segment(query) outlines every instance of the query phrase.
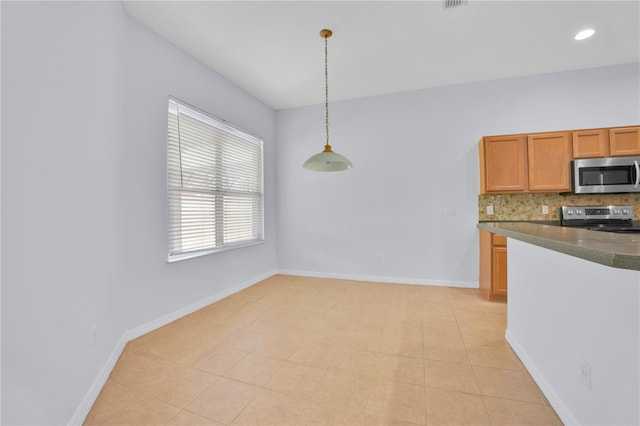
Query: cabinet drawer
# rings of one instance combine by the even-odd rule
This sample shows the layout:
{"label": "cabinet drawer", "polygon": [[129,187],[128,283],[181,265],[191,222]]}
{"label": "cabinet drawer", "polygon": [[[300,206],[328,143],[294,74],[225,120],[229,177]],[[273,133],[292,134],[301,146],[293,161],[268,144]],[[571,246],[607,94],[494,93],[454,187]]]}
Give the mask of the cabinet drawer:
{"label": "cabinet drawer", "polygon": [[492,241],[494,246],[506,246],[507,242],[507,237],[503,235],[496,234],[492,234],[493,241],[492,239]]}

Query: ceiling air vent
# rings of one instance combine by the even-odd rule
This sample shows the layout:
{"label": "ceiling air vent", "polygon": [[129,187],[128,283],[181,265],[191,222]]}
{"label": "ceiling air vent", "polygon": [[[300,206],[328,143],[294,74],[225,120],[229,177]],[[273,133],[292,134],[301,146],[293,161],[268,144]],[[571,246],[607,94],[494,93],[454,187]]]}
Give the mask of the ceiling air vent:
{"label": "ceiling air vent", "polygon": [[467,0],[443,0],[443,8],[446,9],[452,8],[465,5],[467,2]]}

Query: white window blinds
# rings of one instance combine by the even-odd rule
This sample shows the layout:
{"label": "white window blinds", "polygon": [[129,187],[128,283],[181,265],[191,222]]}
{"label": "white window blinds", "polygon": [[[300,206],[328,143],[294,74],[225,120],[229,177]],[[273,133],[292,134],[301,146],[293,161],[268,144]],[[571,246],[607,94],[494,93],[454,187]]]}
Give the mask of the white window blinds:
{"label": "white window blinds", "polygon": [[263,140],[173,98],[169,98],[168,117],[168,155],[167,163],[169,224],[168,235],[168,260],[173,261],[263,242]]}

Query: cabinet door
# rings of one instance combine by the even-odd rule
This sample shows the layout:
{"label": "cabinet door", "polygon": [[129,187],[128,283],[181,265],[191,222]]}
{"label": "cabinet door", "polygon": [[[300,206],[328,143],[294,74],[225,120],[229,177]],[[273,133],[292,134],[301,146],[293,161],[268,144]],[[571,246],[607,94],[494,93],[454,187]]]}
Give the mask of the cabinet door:
{"label": "cabinet door", "polygon": [[493,294],[507,296],[507,247],[493,247],[493,257],[492,280]]}
{"label": "cabinet door", "polygon": [[567,191],[571,190],[570,165],[572,154],[569,132],[554,132],[556,133],[537,134],[528,136],[527,144],[528,150],[528,165],[529,191],[549,191],[554,192],[563,191]]}
{"label": "cabinet door", "polygon": [[625,127],[623,128],[615,128],[609,129],[610,148],[611,156],[640,155],[640,127]]}
{"label": "cabinet door", "polygon": [[608,156],[608,133],[603,129],[592,129],[588,130],[573,131],[572,135],[573,158],[596,158]]}
{"label": "cabinet door", "polygon": [[514,136],[488,137],[483,140],[484,144],[484,158],[485,184],[486,192],[511,192],[524,191],[527,189],[526,160],[526,138],[522,135]]}

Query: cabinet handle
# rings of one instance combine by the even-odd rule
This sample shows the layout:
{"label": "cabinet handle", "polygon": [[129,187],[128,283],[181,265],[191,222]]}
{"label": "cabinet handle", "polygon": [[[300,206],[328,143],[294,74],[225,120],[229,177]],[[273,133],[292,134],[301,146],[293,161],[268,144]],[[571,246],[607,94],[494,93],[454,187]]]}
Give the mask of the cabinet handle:
{"label": "cabinet handle", "polygon": [[634,161],[634,162],[636,174],[636,180],[635,178],[634,188],[637,188],[640,183],[640,166],[637,160]]}

